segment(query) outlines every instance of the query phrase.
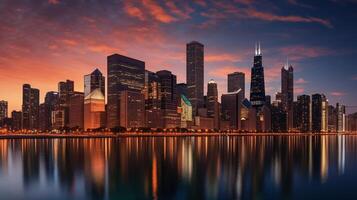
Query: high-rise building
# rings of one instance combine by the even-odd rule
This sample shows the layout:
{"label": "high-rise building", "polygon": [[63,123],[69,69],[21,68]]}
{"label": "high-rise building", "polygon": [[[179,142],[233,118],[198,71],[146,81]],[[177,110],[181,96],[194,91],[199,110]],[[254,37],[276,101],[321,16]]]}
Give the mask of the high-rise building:
{"label": "high-rise building", "polygon": [[328,132],[336,132],[337,130],[337,117],[338,113],[337,115],[337,110],[333,105],[329,105],[328,108]]}
{"label": "high-rise building", "polygon": [[144,127],[145,123],[145,101],[144,96],[141,92],[137,91],[135,91],[125,90],[121,92],[120,107],[120,126],[127,128],[135,128]]}
{"label": "high-rise building", "polygon": [[349,115],[348,116],[348,125],[347,130],[350,132],[356,132],[357,130],[357,112]]}
{"label": "high-rise building", "polygon": [[245,97],[245,74],[241,72],[236,72],[228,74],[227,85],[229,86],[227,87],[228,91],[226,92],[231,93],[229,92],[234,92],[240,89],[243,91],[241,93],[242,97],[240,98],[244,99]]}
{"label": "high-rise building", "polygon": [[312,126],[312,132],[321,132],[322,128],[322,123],[321,125],[322,119],[322,95],[318,94],[313,94],[312,97]]}
{"label": "high-rise building", "polygon": [[221,103],[222,103],[221,107],[222,119],[225,121],[229,121],[230,127],[231,129],[240,130],[241,128],[241,116],[240,118],[241,110],[241,104],[242,100],[241,97],[242,95],[238,94],[243,91],[240,88],[238,91],[230,93],[224,94],[221,97]]}
{"label": "high-rise building", "polygon": [[219,120],[220,122],[219,116],[220,116],[219,112],[218,95],[218,90],[216,81],[210,80],[207,85],[207,116],[213,118],[214,123],[213,127],[216,129],[219,129]]}
{"label": "high-rise building", "polygon": [[83,130],[84,126],[84,93],[80,92],[74,92],[74,94],[70,97],[69,106],[69,128]]}
{"label": "high-rise building", "polygon": [[287,130],[287,115],[286,113],[281,106],[275,104],[271,106],[271,130],[274,132],[286,132]]}
{"label": "high-rise building", "polygon": [[162,128],[161,109],[161,84],[160,79],[156,73],[146,70],[145,71],[145,82],[144,87],[145,109],[145,127],[154,128]]}
{"label": "high-rise building", "polygon": [[337,116],[337,130],[335,130],[339,133],[347,131],[346,130],[346,121],[345,106],[338,103],[336,104]]}
{"label": "high-rise building", "polygon": [[257,47],[256,45],[254,60],[254,64],[251,70],[251,80],[250,97],[250,101],[253,107],[260,109],[265,103],[265,90],[264,73],[264,69],[262,63],[262,55],[260,45],[259,43]]}
{"label": "high-rise building", "polygon": [[40,104],[40,114],[39,126],[40,130],[45,131],[51,130],[52,129],[51,114],[53,110],[54,112],[55,107],[58,102],[58,92],[49,91],[51,92],[47,92],[45,98],[45,102],[42,104]]}
{"label": "high-rise building", "polygon": [[199,108],[203,107],[204,95],[204,45],[196,41],[192,41],[186,45],[186,64],[187,62],[186,71],[186,79],[188,94],[187,96],[192,105],[193,111],[193,115],[197,116]]}
{"label": "high-rise building", "polygon": [[65,115],[60,115],[64,118],[62,119],[60,119],[64,122],[64,126],[62,127],[69,127],[69,106],[70,98],[74,93],[74,81],[68,80],[64,81],[62,81],[58,83],[58,89],[59,99],[58,104],[56,107],[56,108],[58,112],[61,112]]}
{"label": "high-rise building", "polygon": [[8,117],[8,102],[3,100],[1,100],[0,103],[0,128],[3,124],[4,119]]}
{"label": "high-rise building", "polygon": [[298,106],[298,110],[297,110],[299,118],[298,121],[298,126],[300,131],[303,132],[309,132],[310,130],[311,119],[310,116],[310,103],[311,105],[310,96],[308,95],[301,95],[297,97]]}
{"label": "high-rise building", "polygon": [[15,130],[16,131],[21,129],[22,127],[22,112],[20,111],[12,111],[11,115],[12,121],[12,130]]}
{"label": "high-rise building", "polygon": [[24,84],[23,86],[22,117],[22,128],[30,130],[37,129],[39,128],[39,90],[31,87],[29,84]]}
{"label": "high-rise building", "polygon": [[121,91],[128,90],[133,91],[140,92],[144,89],[145,75],[145,63],[142,61],[127,57],[118,54],[114,54],[107,57],[107,66],[108,70],[107,93],[108,98],[107,105],[107,127],[109,128],[120,127],[120,95]]}
{"label": "high-rise building", "polygon": [[322,106],[321,111],[322,111],[321,115],[322,113],[321,122],[321,131],[324,132],[328,132],[328,116],[329,118],[328,109],[329,111],[328,106],[329,106],[328,104],[328,100],[325,95],[322,94]]}
{"label": "high-rise building", "polygon": [[177,106],[178,108],[177,101],[177,85],[176,75],[172,74],[170,71],[164,70],[162,70],[155,73],[159,76],[161,85],[161,106],[163,122],[163,127],[166,128],[172,128],[179,127],[180,125],[180,117],[177,111]]}
{"label": "high-rise building", "polygon": [[294,90],[294,80],[293,75],[294,71],[292,66],[287,63],[281,70],[281,98],[283,110],[287,113],[287,124],[288,130],[292,130],[293,128],[293,110]]}
{"label": "high-rise building", "polygon": [[105,78],[102,74],[98,68],[97,68],[90,74],[84,76],[84,97],[85,97],[90,94],[94,90],[99,88],[104,96],[105,96]]}
{"label": "high-rise building", "polygon": [[101,88],[97,88],[84,98],[84,130],[93,129],[95,129],[105,127],[105,120],[106,116],[105,109],[105,98],[102,92]]}

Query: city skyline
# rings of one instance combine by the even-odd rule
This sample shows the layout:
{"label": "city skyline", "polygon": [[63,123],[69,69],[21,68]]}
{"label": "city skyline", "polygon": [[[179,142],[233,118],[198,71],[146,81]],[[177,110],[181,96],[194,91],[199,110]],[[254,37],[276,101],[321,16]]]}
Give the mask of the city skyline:
{"label": "city skyline", "polygon": [[[353,90],[356,84],[357,72],[353,65],[354,48],[356,43],[355,30],[345,31],[356,17],[352,10],[351,2],[311,2],[305,3],[293,1],[274,3],[263,1],[239,1],[235,4],[228,2],[199,1],[190,3],[176,2],[159,4],[153,1],[115,3],[111,2],[101,4],[98,8],[96,2],[85,6],[81,3],[57,0],[38,3],[30,2],[4,1],[1,14],[1,57],[0,61],[1,79],[0,93],[1,99],[9,101],[9,111],[21,109],[21,88],[23,83],[29,83],[32,87],[40,89],[40,99],[42,103],[46,91],[56,91],[57,81],[69,79],[75,81],[75,91],[83,91],[83,76],[98,67],[106,75],[106,56],[115,52],[145,61],[148,70],[155,71],[166,69],[177,75],[177,83],[185,82],[185,44],[190,41],[197,40],[205,45],[205,53],[204,94],[207,90],[206,85],[210,79],[214,79],[218,86],[219,96],[226,91],[226,74],[241,70],[246,76],[246,91],[250,91],[249,84],[250,71],[254,42],[260,41],[264,58],[264,65],[266,76],[266,93],[272,96],[280,90],[280,70],[288,57],[295,70],[295,101],[297,95],[304,94],[324,93],[332,104],[339,102],[345,105],[354,105],[357,95]],[[116,12],[104,12],[105,8],[111,9],[117,7],[123,8]],[[57,13],[66,12],[67,18]],[[76,12],[78,7],[82,7],[81,12]],[[111,22],[114,28],[107,28]],[[324,76],[317,76],[322,70]],[[242,16],[247,10],[249,15]],[[329,15],[338,16],[339,20]],[[117,17],[124,20],[113,20]],[[162,12],[152,12],[156,9]],[[147,39],[143,40],[143,33]],[[37,14],[28,14],[32,11]],[[347,108],[348,113],[353,112]],[[265,8],[260,8],[263,3]],[[221,13],[216,12],[220,9]]]}

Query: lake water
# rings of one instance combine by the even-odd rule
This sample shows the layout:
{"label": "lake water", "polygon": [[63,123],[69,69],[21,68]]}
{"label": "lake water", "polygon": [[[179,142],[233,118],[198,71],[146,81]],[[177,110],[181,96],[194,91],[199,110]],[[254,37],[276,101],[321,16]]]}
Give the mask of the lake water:
{"label": "lake water", "polygon": [[102,139],[4,139],[0,140],[0,199],[187,199],[357,199],[357,136],[234,136],[200,137],[141,137]]}

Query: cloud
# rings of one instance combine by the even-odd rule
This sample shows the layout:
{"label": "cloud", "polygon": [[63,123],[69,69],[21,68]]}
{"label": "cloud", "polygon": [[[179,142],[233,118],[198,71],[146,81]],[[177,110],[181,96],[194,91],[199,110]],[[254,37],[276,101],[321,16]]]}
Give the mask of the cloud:
{"label": "cloud", "polygon": [[137,7],[131,4],[130,1],[125,1],[124,4],[124,10],[128,15],[136,18],[143,21],[145,20],[145,17],[143,11]]}
{"label": "cloud", "polygon": [[297,61],[302,60],[308,58],[313,58],[330,55],[334,54],[336,53],[328,49],[320,47],[312,47],[301,45],[294,45],[296,46],[291,46],[283,47],[279,49],[280,53],[289,58],[289,60],[293,61]]}
{"label": "cloud", "polygon": [[48,0],[49,5],[50,4],[55,4],[53,5],[58,4],[60,3],[60,0]]}
{"label": "cloud", "polygon": [[151,0],[142,0],[143,5],[144,5],[155,19],[163,23],[169,23],[177,21],[177,19],[169,14],[158,4],[155,1]]}
{"label": "cloud", "polygon": [[[258,10],[258,9],[251,5],[254,2],[247,0],[239,0],[239,3],[244,4],[249,6],[237,6],[236,4],[232,4],[224,2],[216,1],[215,3],[216,7],[202,12],[201,15],[209,19],[208,21],[214,19],[216,20],[231,19],[232,16],[238,19],[238,20],[247,19],[247,18],[273,22],[280,22],[303,23],[317,23],[329,28],[333,28],[332,24],[329,20],[316,17],[312,17],[308,16],[308,17],[296,15],[281,15],[270,12]],[[214,25],[213,23],[210,24]]]}
{"label": "cloud", "polygon": [[344,96],[347,94],[343,92],[333,91],[335,92],[331,92],[330,95],[338,97],[343,96]]}
{"label": "cloud", "polygon": [[242,58],[240,56],[232,54],[226,53],[223,53],[219,54],[211,54],[205,55],[205,61],[208,62],[224,62],[222,61],[231,62],[236,62],[241,61]]}
{"label": "cloud", "polygon": [[303,79],[304,78],[300,78],[296,80],[295,83],[296,84],[305,84],[309,82]]}
{"label": "cloud", "polygon": [[266,21],[272,21],[291,22],[295,22],[314,23],[318,23],[323,25],[329,28],[333,28],[332,24],[327,20],[315,17],[306,17],[291,15],[287,16],[277,15],[272,13],[259,11],[254,9],[248,9],[244,11],[246,15],[247,16],[251,18],[254,18]]}
{"label": "cloud", "polygon": [[190,14],[195,11],[187,4],[185,5],[184,9],[180,9],[179,6],[178,8],[174,1],[168,1],[167,0],[166,5],[170,10],[171,12],[177,16],[182,19],[189,19],[191,18]]}
{"label": "cloud", "polygon": [[225,78],[227,77],[229,73],[237,72],[241,72],[245,73],[245,76],[246,78],[249,77],[250,73],[250,69],[247,67],[243,67],[229,66],[225,66],[214,70],[210,70],[208,73],[208,75],[218,78]]}
{"label": "cloud", "polygon": [[357,80],[357,76],[356,74],[353,78],[352,76],[352,80]]}
{"label": "cloud", "polygon": [[303,94],[305,90],[304,89],[303,87],[299,86],[295,86],[294,89],[294,93],[298,95],[299,95]]}

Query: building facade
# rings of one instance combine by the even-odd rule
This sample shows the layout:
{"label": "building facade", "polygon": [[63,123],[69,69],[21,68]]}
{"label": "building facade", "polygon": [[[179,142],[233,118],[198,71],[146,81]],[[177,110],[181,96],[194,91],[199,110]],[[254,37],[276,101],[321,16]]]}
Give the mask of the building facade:
{"label": "building facade", "polygon": [[84,115],[83,124],[84,130],[88,130],[101,128],[105,127],[106,123],[105,118],[106,118],[105,107],[105,98],[102,92],[101,88],[98,88],[94,90],[84,98],[84,106],[83,111]]}
{"label": "building facade", "polygon": [[240,90],[237,91],[232,93],[223,94],[221,97],[221,109],[222,119],[225,121],[229,121],[230,127],[230,129],[239,130],[241,129],[241,116],[240,118],[241,110],[241,105],[242,99],[240,94],[238,94],[242,91]]}
{"label": "building facade", "polygon": [[90,74],[84,76],[84,97],[85,97],[90,94],[94,90],[99,88],[104,96],[105,94],[105,78],[102,74],[98,68],[97,68]]}
{"label": "building facade", "polygon": [[194,41],[186,44],[186,80],[188,93],[187,96],[192,105],[193,111],[193,115],[197,116],[198,112],[198,108],[203,107],[204,95],[204,45],[198,42]]}
{"label": "building facade", "polygon": [[245,74],[241,72],[236,72],[228,74],[227,85],[228,86],[227,89],[228,89],[227,91],[228,93],[233,92],[234,92],[240,89],[243,91],[241,93],[242,97],[240,98],[244,99],[245,97]]}
{"label": "building facade", "polygon": [[1,100],[0,103],[0,127],[2,127],[4,123],[4,119],[8,117],[8,102],[3,100]]}
{"label": "building facade", "polygon": [[264,69],[262,63],[262,55],[260,47],[260,43],[256,48],[255,51],[254,62],[253,66],[251,70],[251,78],[250,97],[250,101],[253,107],[257,108],[258,109],[265,105],[265,88],[264,73]]}
{"label": "building facade", "polygon": [[112,128],[120,126],[120,112],[120,97],[121,91],[129,90],[132,91],[140,92],[144,89],[145,75],[145,62],[117,54],[114,54],[107,57],[107,71],[108,75],[107,88],[107,95],[108,99],[107,104],[107,128]]}
{"label": "building facade", "polygon": [[207,116],[211,118],[213,118],[214,126],[213,124],[214,129],[219,129],[220,114],[219,112],[218,93],[217,83],[215,81],[211,80],[210,80],[207,85],[207,106],[206,104],[207,112]]}
{"label": "building facade", "polygon": [[144,96],[141,92],[126,90],[125,90],[121,92],[120,109],[120,126],[127,128],[135,128],[144,127],[145,123],[145,101]]}
{"label": "building facade", "polygon": [[294,71],[292,66],[287,64],[281,69],[281,100],[283,109],[287,114],[287,124],[288,130],[292,130],[293,128],[293,111],[294,91],[294,77],[293,75]]}
{"label": "building facade", "polygon": [[84,126],[84,93],[80,92],[76,92],[70,97],[69,106],[69,128],[74,129],[83,130]]}
{"label": "building facade", "polygon": [[300,131],[303,132],[309,132],[311,127],[311,119],[310,115],[311,103],[310,96],[308,95],[301,95],[297,97],[298,106],[298,110],[297,110],[299,118],[298,119],[298,126]]}
{"label": "building facade", "polygon": [[30,88],[32,87],[28,84],[24,84],[23,87],[22,109],[22,129],[32,130],[40,128],[39,127],[39,90],[35,88]]}

